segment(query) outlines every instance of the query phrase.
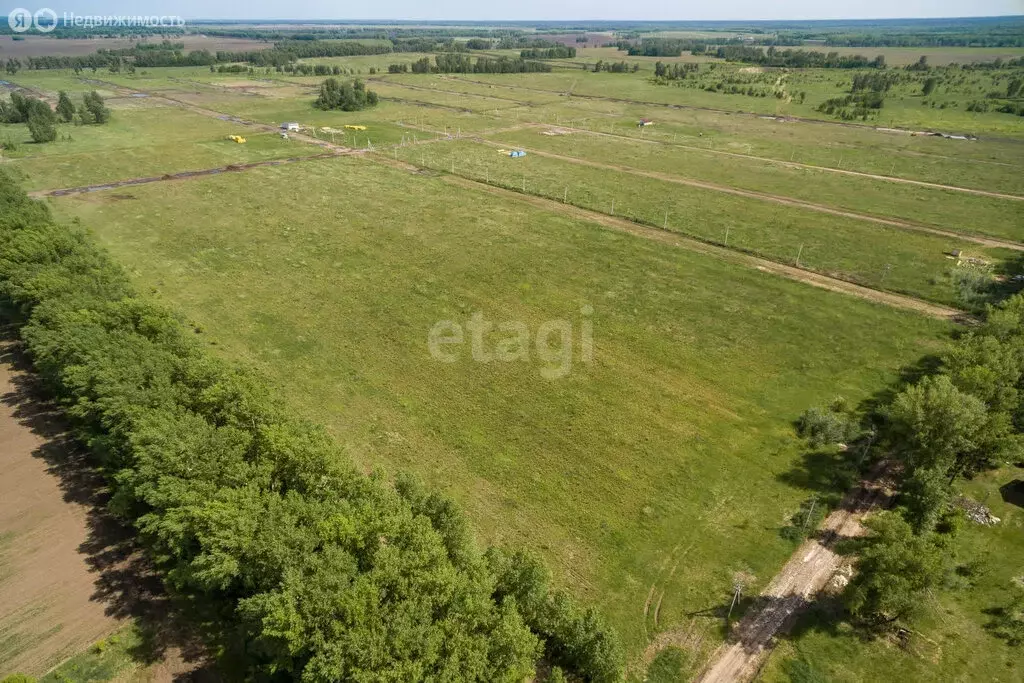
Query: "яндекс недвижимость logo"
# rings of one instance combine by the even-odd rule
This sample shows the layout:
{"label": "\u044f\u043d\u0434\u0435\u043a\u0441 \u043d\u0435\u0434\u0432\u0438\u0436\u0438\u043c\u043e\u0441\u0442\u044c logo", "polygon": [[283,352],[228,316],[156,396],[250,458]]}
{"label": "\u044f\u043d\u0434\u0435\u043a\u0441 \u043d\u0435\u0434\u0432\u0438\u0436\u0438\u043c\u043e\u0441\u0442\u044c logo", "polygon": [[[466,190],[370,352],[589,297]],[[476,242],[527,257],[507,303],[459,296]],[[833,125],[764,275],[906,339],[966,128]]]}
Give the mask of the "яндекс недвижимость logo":
{"label": "\u044f\u043d\u0434\u0435\u043a\u0441 \u043d\u0435\u0434\u0432\u0438\u0436\u0438\u043c\u043e\u0441\u0442\u044c logo", "polygon": [[56,29],[59,23],[65,27],[83,27],[87,28],[102,27],[180,27],[185,26],[185,21],[182,17],[173,15],[79,15],[72,12],[65,12],[58,23],[58,14],[50,8],[42,8],[33,13],[25,8],[16,8],[9,13],[8,20],[10,29],[16,33],[23,33],[33,29],[42,33],[49,33]]}

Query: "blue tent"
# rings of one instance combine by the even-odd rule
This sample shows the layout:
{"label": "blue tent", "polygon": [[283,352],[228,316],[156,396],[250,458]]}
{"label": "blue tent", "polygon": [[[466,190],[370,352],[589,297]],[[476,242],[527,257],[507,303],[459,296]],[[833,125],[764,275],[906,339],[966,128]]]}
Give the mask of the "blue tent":
{"label": "blue tent", "polygon": [[509,156],[512,157],[522,157],[526,156],[526,152],[522,150],[517,150],[510,152]]}

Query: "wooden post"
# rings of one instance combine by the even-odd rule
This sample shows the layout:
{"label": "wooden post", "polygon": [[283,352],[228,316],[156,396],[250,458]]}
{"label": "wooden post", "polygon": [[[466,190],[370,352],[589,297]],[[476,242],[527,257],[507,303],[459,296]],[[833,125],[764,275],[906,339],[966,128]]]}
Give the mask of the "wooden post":
{"label": "wooden post", "polygon": [[796,264],[799,268],[800,262],[800,258],[802,254],[803,244],[801,244],[798,253],[796,260]]}
{"label": "wooden post", "polygon": [[563,203],[567,203],[567,197],[568,187],[566,186],[564,191],[563,198]]}

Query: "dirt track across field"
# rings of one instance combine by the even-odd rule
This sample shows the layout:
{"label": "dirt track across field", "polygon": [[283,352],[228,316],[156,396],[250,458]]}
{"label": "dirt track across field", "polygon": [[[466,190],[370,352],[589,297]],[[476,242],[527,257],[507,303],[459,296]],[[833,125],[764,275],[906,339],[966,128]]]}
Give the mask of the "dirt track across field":
{"label": "dirt track across field", "polygon": [[330,157],[339,156],[343,152],[331,152],[303,157],[296,157],[230,165],[222,167],[155,176],[134,178],[87,186],[46,190],[30,192],[29,196],[37,198],[75,195],[147,184],[157,182],[180,180],[240,171],[263,167],[276,166]]}
{"label": "dirt track across field", "polygon": [[[711,256],[832,291],[843,293],[885,305],[912,311],[933,317],[958,322],[972,322],[973,318],[964,311],[928,302],[904,295],[877,290],[819,273],[784,264],[683,236],[679,234],[553,200],[498,187],[456,175],[444,174],[443,178],[448,182],[470,189],[487,192],[507,198],[528,203],[539,208],[595,223],[619,231]],[[418,172],[422,170],[417,166],[378,155],[364,157],[407,171]]]}
{"label": "dirt track across field", "polygon": [[729,640],[716,651],[710,663],[697,680],[701,683],[745,683],[752,680],[763,665],[774,643],[775,636],[780,635],[792,626],[796,616],[812,602],[816,594],[825,587],[844,561],[843,557],[835,552],[834,547],[839,540],[864,534],[861,522],[869,512],[888,507],[893,499],[893,491],[883,476],[880,480],[864,481],[844,499],[839,508],[830,514],[819,529],[817,535],[800,546],[779,574],[775,576],[733,630]]}
{"label": "dirt track across field", "polygon": [[[630,167],[588,160],[532,148],[519,147],[529,153],[590,167],[626,173],[692,187],[775,203],[838,216],[875,223],[910,231],[919,232],[976,243],[988,247],[1012,249],[1018,251],[1024,251],[1024,244],[1002,239],[962,233],[908,222],[895,219],[854,212],[778,195],[747,190],[695,180],[661,172],[641,170]],[[497,147],[506,147],[510,145],[490,141],[477,138],[480,142]]]}
{"label": "dirt track across field", "polygon": [[120,615],[109,614],[104,604],[93,599],[98,590],[97,577],[82,550],[90,541],[91,493],[98,484],[85,477],[79,481],[64,479],[57,471],[71,472],[75,466],[74,450],[65,444],[58,419],[25,395],[25,373],[14,371],[5,357],[0,357],[0,490],[0,678],[15,671],[39,676],[56,664],[116,630],[123,623]]}
{"label": "dirt track across field", "polygon": [[[787,265],[625,220],[551,200],[502,189],[488,184],[455,176],[445,176],[449,181],[530,203],[545,209],[571,215],[616,229],[746,265],[759,270],[886,305],[913,311],[938,318],[967,323],[972,317],[960,310],[923,301],[909,296],[877,290],[802,268]],[[271,126],[228,116],[222,113],[162,95],[151,95],[207,116],[232,120],[240,124],[277,130]],[[294,137],[319,146],[338,154],[352,154],[356,151],[309,136],[295,134]],[[745,196],[757,196],[757,193],[687,180],[683,183]],[[373,154],[374,159],[407,170],[420,171],[418,167]],[[572,162],[616,169],[615,166],[583,161],[575,158],[543,153]],[[773,201],[803,205],[804,203],[776,196]],[[150,94],[114,84],[108,85],[127,92]],[[683,180],[671,175],[664,179]],[[369,150],[358,150],[363,153]]]}
{"label": "dirt track across field", "polygon": [[862,177],[889,182],[900,183],[1003,199],[1024,201],[1024,196],[990,191],[958,186],[953,186],[907,178],[883,175],[851,170],[795,162],[754,155],[694,146],[660,140],[643,139],[624,135],[597,131],[569,126],[542,124],[533,124],[538,128],[556,128],[586,134],[648,144],[663,145],[692,151],[757,161],[790,167]]}

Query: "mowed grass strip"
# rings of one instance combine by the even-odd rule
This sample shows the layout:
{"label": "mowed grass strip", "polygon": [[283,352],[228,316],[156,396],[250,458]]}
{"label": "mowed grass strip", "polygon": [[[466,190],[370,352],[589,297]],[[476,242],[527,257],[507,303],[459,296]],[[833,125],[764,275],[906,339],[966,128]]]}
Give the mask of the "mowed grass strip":
{"label": "mowed grass strip", "polygon": [[[856,402],[886,386],[902,366],[940,347],[948,324],[825,291],[488,195],[452,187],[441,179],[383,166],[367,159],[340,158],[135,189],[132,201],[107,192],[52,200],[64,216],[80,216],[150,292],[186,313],[221,354],[256,364],[274,380],[283,398],[310,417],[328,424],[363,468],[412,469],[465,504],[482,538],[525,544],[549,557],[561,582],[601,606],[637,655],[647,643],[642,608],[652,584],[665,592],[659,616],[662,627],[681,623],[686,614],[728,601],[732,570],[743,566],[767,581],[793,549],[777,532],[809,492],[791,423],[806,407],[841,394]],[[475,362],[468,333],[451,364],[431,359],[427,332],[440,320],[466,325],[475,312],[495,323],[521,321],[532,335],[527,360]],[[566,376],[548,380],[532,338],[550,320],[572,325],[574,354]],[[584,320],[593,323],[594,361],[584,363],[579,341]],[[699,619],[694,628],[717,643],[717,623]],[[483,348],[492,351],[508,332],[485,335]],[[659,571],[666,562],[679,564],[674,574]]]}
{"label": "mowed grass strip", "polygon": [[[156,106],[148,104],[114,107],[111,119],[106,125],[88,126],[59,125],[57,141],[46,144],[32,144],[25,124],[0,125],[0,140],[9,139],[19,144],[8,166],[24,174],[24,187],[29,191],[83,186],[133,178],[220,167],[232,164],[272,159],[309,156],[323,151],[314,146],[280,138],[275,134],[252,130],[248,127],[170,106]],[[228,139],[228,135],[243,135],[247,143],[239,144]]]}
{"label": "mowed grass strip", "polygon": [[1007,250],[983,248],[968,242],[815,211],[683,185],[664,180],[590,166],[534,154],[512,159],[494,147],[465,140],[450,140],[439,143],[398,149],[398,158],[422,166],[608,213],[792,264],[796,264],[863,285],[903,293],[943,304],[959,305],[950,275],[957,262],[946,255],[953,249],[998,263],[1008,256]]}
{"label": "mowed grass strip", "polygon": [[519,145],[610,164],[668,173],[691,179],[802,200],[871,215],[896,218],[971,234],[987,235],[1024,242],[1024,200],[1004,199],[911,185],[897,185],[885,180],[839,174],[764,160],[740,158],[668,145],[581,133],[566,135],[544,135],[544,129],[526,129],[498,135],[493,140],[504,144]]}

